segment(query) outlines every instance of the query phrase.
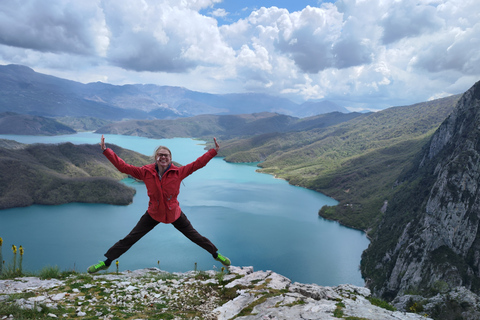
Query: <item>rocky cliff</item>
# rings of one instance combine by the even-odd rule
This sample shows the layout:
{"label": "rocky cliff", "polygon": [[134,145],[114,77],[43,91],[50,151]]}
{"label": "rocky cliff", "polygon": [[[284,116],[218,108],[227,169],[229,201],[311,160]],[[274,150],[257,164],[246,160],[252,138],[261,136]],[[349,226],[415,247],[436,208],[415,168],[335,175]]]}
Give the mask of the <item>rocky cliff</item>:
{"label": "rocky cliff", "polygon": [[416,160],[411,169],[399,178],[394,197],[390,199],[384,219],[370,246],[363,254],[361,268],[369,286],[375,294],[389,299],[409,293],[419,293],[425,296],[448,292],[462,286],[477,294],[480,294],[480,190],[479,186],[480,170],[480,82],[478,82],[464,94],[453,111],[437,130]]}

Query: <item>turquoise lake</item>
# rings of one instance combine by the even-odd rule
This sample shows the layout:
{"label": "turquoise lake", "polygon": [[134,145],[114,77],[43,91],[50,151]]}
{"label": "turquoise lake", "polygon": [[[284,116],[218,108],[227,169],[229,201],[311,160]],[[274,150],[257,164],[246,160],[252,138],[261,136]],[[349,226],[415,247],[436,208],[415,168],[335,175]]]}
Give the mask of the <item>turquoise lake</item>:
{"label": "turquoise lake", "polygon": [[[290,185],[285,181],[266,174],[256,173],[256,164],[234,164],[225,162],[222,158],[215,158],[207,165],[183,181],[179,198],[180,206],[197,230],[212,241],[225,256],[229,257],[235,266],[253,266],[255,270],[272,270],[295,281],[330,286],[347,283],[364,286],[359,269],[361,254],[370,243],[364,232],[344,227],[336,222],[326,220],[318,216],[318,210],[324,205],[336,205],[336,201],[320,193]],[[24,246],[23,271],[37,271],[46,266],[57,266],[62,270],[86,271],[87,266],[104,259],[103,255],[109,247],[128,233],[147,209],[148,199],[144,185],[129,179],[122,181],[137,190],[133,203],[127,206],[76,203],[54,206],[36,206],[0,210],[0,235],[3,239],[3,259],[7,265],[11,265],[13,260],[12,245]],[[119,271],[152,267],[157,267],[170,272],[182,272],[193,270],[196,262],[198,270],[221,269],[221,264],[212,259],[211,255],[188,240],[171,225],[160,224],[119,258]],[[105,135],[106,145],[115,144],[150,156],[158,145],[164,145],[172,149],[173,159],[182,164],[190,163],[205,152],[203,141],[181,138],[160,140],[118,135]],[[79,133],[53,137],[0,135],[0,139],[9,139],[24,143],[50,143],[99,144],[101,135],[93,133]],[[113,264],[108,271],[116,271]]]}

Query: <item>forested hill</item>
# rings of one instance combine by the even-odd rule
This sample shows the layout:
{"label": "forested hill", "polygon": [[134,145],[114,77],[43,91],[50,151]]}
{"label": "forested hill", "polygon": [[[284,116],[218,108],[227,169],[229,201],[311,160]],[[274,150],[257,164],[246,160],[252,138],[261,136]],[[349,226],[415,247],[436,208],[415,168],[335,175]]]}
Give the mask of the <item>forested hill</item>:
{"label": "forested hill", "polygon": [[0,134],[8,134],[31,135],[47,135],[68,134],[72,134],[76,132],[75,130],[67,126],[56,121],[56,120],[38,116],[28,115],[23,115],[11,112],[0,113]]}
{"label": "forested hill", "polygon": [[[480,81],[462,96],[452,114],[445,120],[412,163],[411,169],[399,177],[399,183],[386,211],[384,219],[370,246],[365,252],[362,258],[362,273],[368,280],[371,289],[377,294],[389,299],[413,290],[421,294],[433,295],[437,292],[447,292],[457,287],[465,287],[480,295],[480,190],[479,186],[480,168]],[[470,306],[457,306],[459,312]],[[476,317],[467,319],[480,319]]]}
{"label": "forested hill", "polygon": [[461,95],[457,95],[414,105],[391,108],[347,121],[336,125],[302,131],[259,135],[249,138],[240,140],[222,141],[221,155],[226,156],[226,161],[241,162],[252,162],[261,161],[262,172],[270,173],[287,180],[292,184],[301,186],[321,192],[334,198],[340,202],[339,206],[322,208],[321,215],[327,218],[338,220],[344,224],[356,228],[373,231],[380,221],[384,204],[389,198],[396,183],[397,178],[404,168],[409,166],[428,139],[454,108]]}
{"label": "forested hill", "polygon": [[96,133],[104,133],[139,136],[154,138],[192,137],[209,139],[213,136],[223,139],[229,139],[243,137],[249,137],[267,133],[277,133],[310,130],[314,128],[323,128],[331,126],[357,118],[366,116],[368,114],[354,113],[345,113],[335,112],[304,118],[298,118],[276,113],[264,112],[260,113],[235,115],[201,115],[193,117],[170,120],[133,120],[111,123],[97,130]]}
{"label": "forested hill", "polygon": [[[123,205],[130,204],[136,191],[117,181],[125,176],[116,170],[102,153],[98,145],[77,145],[66,143],[56,145],[50,144],[42,144],[24,145],[7,140],[0,140],[0,209],[27,206],[34,204],[46,204],[50,205],[74,202],[103,203]],[[117,154],[128,162],[135,165],[142,165],[152,161],[148,157],[113,145],[109,145]]]}

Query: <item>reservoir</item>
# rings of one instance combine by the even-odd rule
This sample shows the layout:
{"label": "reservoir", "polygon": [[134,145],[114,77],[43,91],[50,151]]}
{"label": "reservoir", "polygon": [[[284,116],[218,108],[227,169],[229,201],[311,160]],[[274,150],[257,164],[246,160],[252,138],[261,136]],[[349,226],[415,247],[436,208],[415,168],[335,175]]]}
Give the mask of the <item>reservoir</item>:
{"label": "reservoir", "polygon": [[[335,205],[336,201],[322,194],[306,189],[290,185],[285,181],[266,174],[256,173],[256,164],[234,164],[225,162],[222,158],[214,158],[204,167],[185,179],[178,198],[182,209],[197,230],[212,241],[223,255],[229,257],[235,266],[253,266],[255,271],[270,270],[283,275],[294,281],[330,286],[348,283],[360,286],[365,285],[359,270],[361,254],[367,247],[369,242],[364,232],[344,227],[336,222],[326,220],[318,216],[318,210],[324,205]],[[24,248],[23,271],[37,271],[46,266],[57,266],[62,270],[73,270],[84,272],[88,266],[104,259],[103,254],[117,241],[127,235],[147,209],[148,199],[144,184],[126,178],[123,182],[137,190],[132,204],[125,206],[77,203],[54,206],[35,206],[0,210],[0,235],[3,239],[3,259],[6,265],[12,264],[13,256],[11,248],[13,244]],[[118,259],[120,271],[154,267],[171,272],[183,272],[191,270],[219,270],[222,266],[205,251],[188,240],[171,225],[160,224]],[[158,145],[164,145],[171,149],[174,161],[183,164],[190,163],[205,152],[204,141],[183,138],[167,139],[151,139],[140,137],[113,135],[104,135],[107,146],[114,144],[151,156]],[[101,135],[93,133],[78,134],[49,137],[37,136],[0,135],[0,139],[9,139],[24,143],[50,143],[99,144]],[[113,272],[117,269],[113,263],[108,271]]]}

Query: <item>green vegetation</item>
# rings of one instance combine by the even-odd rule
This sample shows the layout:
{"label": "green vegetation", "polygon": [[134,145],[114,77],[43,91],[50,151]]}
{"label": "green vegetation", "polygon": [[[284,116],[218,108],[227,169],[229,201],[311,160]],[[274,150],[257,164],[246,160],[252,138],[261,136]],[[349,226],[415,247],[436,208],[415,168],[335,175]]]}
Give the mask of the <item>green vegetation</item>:
{"label": "green vegetation", "polygon": [[385,309],[391,311],[396,311],[397,309],[385,301],[381,299],[371,296],[368,299],[372,305],[374,305]]}
{"label": "green vegetation", "polygon": [[428,141],[433,133],[453,109],[460,95],[450,97],[410,106],[392,108],[334,125],[297,132],[272,133],[260,135],[247,139],[230,140],[222,143],[221,155],[226,156],[226,161],[264,161],[259,164],[261,172],[268,173],[287,180],[293,185],[297,185],[321,192],[338,200],[340,205],[333,207],[323,207],[318,214],[328,219],[338,220],[344,225],[368,231],[372,236],[382,217],[382,207],[387,205],[393,193],[401,185],[398,176],[409,170],[414,158]]}
{"label": "green vegetation", "polygon": [[346,306],[341,302],[337,303],[336,306],[337,307],[334,311],[333,316],[337,318],[343,318],[344,313],[343,308]]}
{"label": "green vegetation", "polygon": [[[0,237],[0,279],[13,279],[18,277],[31,276],[35,276],[30,272],[25,272],[22,266],[23,262],[23,258],[25,251],[21,244],[18,248],[16,245],[12,245],[11,250],[12,248],[13,255],[11,263],[10,263],[5,266],[5,262],[3,259],[3,239],[4,238]],[[77,273],[74,271],[63,272],[56,266],[46,266],[39,271],[37,275],[40,279],[49,279],[53,278],[60,279],[64,279],[69,276]]]}
{"label": "green vegetation", "polygon": [[45,117],[13,113],[14,112],[5,112],[0,114],[0,134],[13,134],[36,135],[47,135],[70,134],[77,132],[66,125]]}
{"label": "green vegetation", "polygon": [[[8,303],[12,301],[7,301],[7,303],[0,304],[0,315],[5,315],[7,316],[12,315],[14,319],[19,320],[42,319],[52,319],[47,315],[52,312],[46,307],[40,309],[40,312],[37,308],[27,309],[23,309],[12,303]],[[29,297],[28,295],[25,295],[25,299]],[[12,296],[10,299],[14,299]]]}
{"label": "green vegetation", "polygon": [[344,114],[337,112],[302,119],[275,113],[264,112],[260,113],[235,115],[203,115],[187,118],[182,118],[171,120],[132,120],[112,123],[97,130],[98,133],[106,133],[141,136],[153,138],[195,137],[210,140],[213,135],[222,140],[260,135],[266,133],[295,132],[309,130],[313,128],[321,128],[330,126],[356,118],[366,116],[365,114],[353,113]]}
{"label": "green vegetation", "polygon": [[90,117],[60,117],[55,120],[77,131],[94,131],[112,122],[107,120]]}
{"label": "green vegetation", "polygon": [[[72,202],[104,203],[125,205],[131,203],[135,190],[117,181],[126,177],[126,176],[118,172],[103,155],[98,145],[75,145],[71,143],[65,143],[57,145],[43,144],[23,145],[22,149],[17,146],[13,149],[0,147],[0,209],[25,206],[36,204],[60,204]],[[152,161],[149,157],[112,145],[110,147],[121,157],[126,161],[135,165],[143,165]]]}
{"label": "green vegetation", "polygon": [[[182,319],[203,318],[203,313],[210,311],[203,306],[207,303],[214,307],[227,301],[221,299],[223,286],[204,284],[200,281],[196,281],[165,272],[151,272],[139,278],[135,277],[129,279],[132,283],[142,290],[142,294],[126,290],[125,283],[130,284],[130,282],[122,283],[122,278],[107,278],[99,280],[87,274],[81,273],[57,272],[59,268],[47,268],[47,270],[42,270],[40,274],[58,275],[55,279],[64,281],[61,285],[38,289],[34,292],[16,293],[8,294],[0,305],[0,317],[13,315],[14,319],[50,319],[54,317],[70,318],[85,317],[89,319],[101,319],[107,315],[113,315],[112,319]],[[57,301],[55,306],[49,306],[41,302],[35,302],[32,308],[24,308],[15,302],[21,299],[27,300],[39,295],[52,296],[59,295],[64,297]],[[84,311],[84,315],[78,315],[79,305]],[[213,280],[215,276],[206,276],[206,280]],[[235,293],[232,299],[239,295]],[[136,293],[135,297],[131,296]]]}
{"label": "green vegetation", "polygon": [[[363,252],[360,269],[372,292],[389,301],[398,295],[407,293],[427,297],[445,295],[458,286],[463,286],[477,295],[480,290],[480,281],[477,273],[472,270],[478,270],[478,261],[473,258],[478,252],[478,239],[473,241],[467,229],[453,219],[457,214],[452,208],[464,205],[466,212],[462,222],[471,225],[478,225],[478,212],[473,205],[476,197],[464,189],[464,182],[454,178],[464,172],[475,177],[477,157],[468,146],[478,144],[478,126],[475,121],[477,109],[473,107],[477,102],[470,101],[467,93],[454,115],[445,121],[434,138],[426,141],[424,146],[400,174],[388,200],[388,210],[374,236],[370,246]],[[467,253],[458,250],[453,241],[437,242],[440,234],[447,234],[436,228],[455,228],[456,234],[465,239],[471,239],[473,243],[467,246]],[[421,313],[423,306],[421,301],[413,301],[410,307],[412,311]],[[440,213],[444,207],[448,212],[444,218]],[[439,183],[445,183],[446,188],[438,187]]]}

